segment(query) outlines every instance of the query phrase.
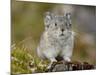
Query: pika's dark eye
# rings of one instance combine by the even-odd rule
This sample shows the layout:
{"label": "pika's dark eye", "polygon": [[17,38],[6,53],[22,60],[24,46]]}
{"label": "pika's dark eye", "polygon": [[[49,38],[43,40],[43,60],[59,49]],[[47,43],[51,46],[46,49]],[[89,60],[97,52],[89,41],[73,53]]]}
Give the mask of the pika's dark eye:
{"label": "pika's dark eye", "polygon": [[47,27],[48,29],[50,25],[49,24],[45,26]]}
{"label": "pika's dark eye", "polygon": [[47,28],[49,28],[49,25],[47,25]]}
{"label": "pika's dark eye", "polygon": [[55,23],[55,26],[57,26],[57,23]]}
{"label": "pika's dark eye", "polygon": [[71,24],[68,25],[71,27]]}

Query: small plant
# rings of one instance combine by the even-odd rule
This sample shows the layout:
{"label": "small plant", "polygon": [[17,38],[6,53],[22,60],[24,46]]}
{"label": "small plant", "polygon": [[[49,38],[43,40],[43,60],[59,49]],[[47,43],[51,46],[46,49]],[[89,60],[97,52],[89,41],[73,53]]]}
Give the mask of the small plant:
{"label": "small plant", "polygon": [[13,46],[12,50],[11,51],[11,70],[12,72],[10,73],[15,74],[25,74],[32,73],[41,72],[45,72],[47,66],[47,62],[42,62],[35,54],[34,56],[35,52],[32,56],[31,53],[31,52],[24,48],[16,46]]}

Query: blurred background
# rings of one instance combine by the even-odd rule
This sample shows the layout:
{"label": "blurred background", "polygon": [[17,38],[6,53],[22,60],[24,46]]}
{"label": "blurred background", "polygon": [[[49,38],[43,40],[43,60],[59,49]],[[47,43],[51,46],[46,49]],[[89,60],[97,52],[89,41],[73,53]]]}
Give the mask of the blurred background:
{"label": "blurred background", "polygon": [[20,2],[15,0],[11,0],[12,3],[11,8],[11,40],[12,52],[17,47],[21,47],[26,49],[33,57],[36,53],[34,55],[34,53],[36,49],[38,44],[39,44],[40,37],[42,33],[44,30],[44,13],[48,11],[59,14],[64,14],[66,12],[70,12],[72,15],[72,26],[73,30],[76,34],[75,39],[74,50],[72,58],[73,62],[74,60],[84,62],[84,61],[88,62],[92,64],[96,64],[96,6],[92,6],[78,5],[64,4],[48,3],[30,2],[23,2],[25,1]]}

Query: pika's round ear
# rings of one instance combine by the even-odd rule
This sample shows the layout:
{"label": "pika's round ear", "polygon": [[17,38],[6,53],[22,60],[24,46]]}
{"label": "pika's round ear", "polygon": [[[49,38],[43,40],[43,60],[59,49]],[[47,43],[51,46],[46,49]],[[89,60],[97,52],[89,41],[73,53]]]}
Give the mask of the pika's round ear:
{"label": "pika's round ear", "polygon": [[69,19],[71,19],[71,13],[66,13],[65,16]]}
{"label": "pika's round ear", "polygon": [[71,21],[71,13],[65,13],[64,16],[66,16],[66,17],[68,21],[70,26],[72,24]]}
{"label": "pika's round ear", "polygon": [[44,14],[45,18],[46,19],[51,20],[53,18],[53,14],[49,12],[47,12]]}
{"label": "pika's round ear", "polygon": [[49,27],[51,23],[51,21],[53,18],[54,17],[52,13],[48,12],[47,12],[43,15],[45,16],[44,19],[44,23],[46,28],[50,28]]}

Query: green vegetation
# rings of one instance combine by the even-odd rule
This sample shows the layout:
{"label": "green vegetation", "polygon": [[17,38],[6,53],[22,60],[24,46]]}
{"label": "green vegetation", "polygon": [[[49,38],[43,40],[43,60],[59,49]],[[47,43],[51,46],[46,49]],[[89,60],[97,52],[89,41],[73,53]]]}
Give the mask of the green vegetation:
{"label": "green vegetation", "polygon": [[16,46],[12,47],[14,48],[11,52],[11,66],[12,74],[21,74],[25,73],[23,74],[30,73],[34,73],[39,72],[37,73],[41,72],[45,72],[47,66],[47,62],[43,62],[37,57],[36,57],[35,53],[32,55],[30,54],[34,52],[29,52],[27,49],[18,47]]}

